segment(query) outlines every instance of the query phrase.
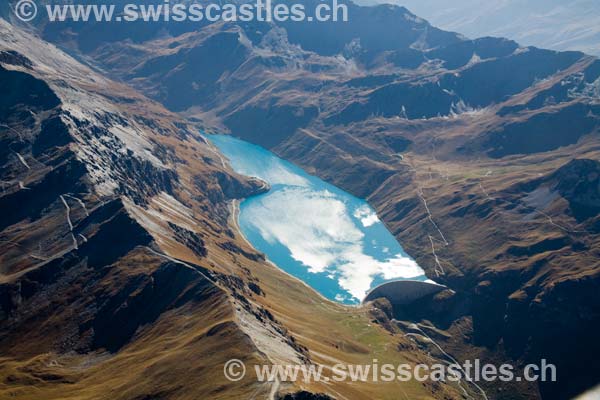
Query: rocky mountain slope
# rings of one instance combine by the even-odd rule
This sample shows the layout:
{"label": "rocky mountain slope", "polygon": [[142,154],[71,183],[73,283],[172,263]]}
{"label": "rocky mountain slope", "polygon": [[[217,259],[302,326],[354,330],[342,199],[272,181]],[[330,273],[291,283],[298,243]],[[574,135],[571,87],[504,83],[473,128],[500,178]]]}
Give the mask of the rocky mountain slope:
{"label": "rocky mountain slope", "polygon": [[[451,287],[455,293],[444,292],[408,310],[381,306],[388,318],[407,319],[434,333],[457,360],[477,357],[496,362],[511,360],[520,365],[546,358],[557,365],[561,375],[559,383],[515,388],[498,382],[485,387],[492,398],[570,398],[598,382],[590,366],[600,352],[594,336],[600,320],[598,246],[598,182],[600,95],[600,61],[580,52],[558,52],[522,46],[510,40],[494,38],[470,40],[438,29],[399,6],[359,7],[349,3],[351,21],[346,25],[306,23],[286,24],[249,23],[112,25],[104,24],[38,24],[37,29],[42,38],[58,44],[110,76],[123,81],[202,128],[231,133],[264,146],[325,179],[370,201],[392,232],[432,278]],[[284,304],[276,315],[293,328]],[[397,335],[404,325],[381,324]],[[176,151],[176,157],[187,161],[189,157]],[[425,342],[417,345],[432,350]]]}

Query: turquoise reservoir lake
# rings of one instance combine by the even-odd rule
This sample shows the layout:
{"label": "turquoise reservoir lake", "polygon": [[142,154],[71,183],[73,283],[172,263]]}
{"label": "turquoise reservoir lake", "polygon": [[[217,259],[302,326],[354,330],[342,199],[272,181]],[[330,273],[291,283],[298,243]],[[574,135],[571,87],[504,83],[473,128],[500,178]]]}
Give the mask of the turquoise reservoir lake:
{"label": "turquoise reservoir lake", "polygon": [[346,304],[359,304],[369,290],[385,282],[404,279],[426,280],[423,270],[406,253],[380,220],[368,203],[310,174],[263,148],[227,135],[205,135],[207,139],[215,145],[228,159],[233,169],[240,174],[259,178],[269,183],[272,188],[269,192],[246,199],[240,203],[239,225],[243,234],[256,249],[266,254],[269,260],[285,271],[305,282],[327,298]]}

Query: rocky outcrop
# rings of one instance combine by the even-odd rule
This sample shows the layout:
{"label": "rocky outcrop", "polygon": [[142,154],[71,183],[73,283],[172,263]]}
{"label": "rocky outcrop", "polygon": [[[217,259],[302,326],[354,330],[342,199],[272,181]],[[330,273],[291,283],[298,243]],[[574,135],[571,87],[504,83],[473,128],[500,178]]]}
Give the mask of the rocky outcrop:
{"label": "rocky outcrop", "polygon": [[278,397],[278,400],[333,400],[333,398],[327,395],[323,394],[316,394],[305,391],[300,391],[302,392],[290,393],[286,394],[283,396]]}

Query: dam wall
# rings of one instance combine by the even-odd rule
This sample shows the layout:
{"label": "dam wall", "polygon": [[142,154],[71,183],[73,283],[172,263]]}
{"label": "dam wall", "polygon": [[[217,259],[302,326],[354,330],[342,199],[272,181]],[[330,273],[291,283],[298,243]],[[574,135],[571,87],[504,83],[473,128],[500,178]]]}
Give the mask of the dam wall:
{"label": "dam wall", "polygon": [[397,281],[387,282],[376,287],[369,292],[363,301],[365,303],[382,297],[388,299],[390,303],[400,305],[409,304],[423,297],[437,293],[447,289],[446,286],[431,282],[411,280],[399,280]]}

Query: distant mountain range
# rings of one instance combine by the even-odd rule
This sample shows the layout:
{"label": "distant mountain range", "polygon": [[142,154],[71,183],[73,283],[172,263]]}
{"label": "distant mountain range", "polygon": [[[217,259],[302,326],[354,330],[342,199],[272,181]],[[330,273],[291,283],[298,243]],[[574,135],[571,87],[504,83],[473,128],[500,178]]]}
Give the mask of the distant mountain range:
{"label": "distant mountain range", "polygon": [[358,0],[360,4],[392,3],[404,6],[416,14],[426,19],[436,26],[443,29],[458,32],[472,38],[487,36],[497,36],[510,38],[524,45],[532,45],[544,48],[559,50],[578,50],[600,57],[600,2],[593,0],[500,0],[496,1],[474,0]]}

